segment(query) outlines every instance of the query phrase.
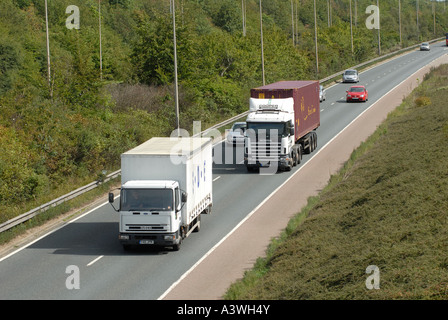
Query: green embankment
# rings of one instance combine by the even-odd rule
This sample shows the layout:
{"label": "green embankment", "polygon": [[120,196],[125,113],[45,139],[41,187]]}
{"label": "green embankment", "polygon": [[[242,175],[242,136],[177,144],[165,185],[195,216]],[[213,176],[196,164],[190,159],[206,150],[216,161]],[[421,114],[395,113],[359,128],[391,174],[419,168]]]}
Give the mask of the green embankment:
{"label": "green embankment", "polygon": [[[332,177],[327,187],[318,196],[311,199],[307,208],[297,215],[282,236],[271,245],[265,258],[259,258],[253,271],[247,272],[243,280],[232,285],[224,298],[231,299],[446,299],[448,295],[448,227],[448,64],[431,71],[418,88],[414,90],[365,143],[355,150],[341,171]],[[366,268],[372,264],[379,268],[379,289],[367,290],[366,281],[371,274],[366,274]]]}

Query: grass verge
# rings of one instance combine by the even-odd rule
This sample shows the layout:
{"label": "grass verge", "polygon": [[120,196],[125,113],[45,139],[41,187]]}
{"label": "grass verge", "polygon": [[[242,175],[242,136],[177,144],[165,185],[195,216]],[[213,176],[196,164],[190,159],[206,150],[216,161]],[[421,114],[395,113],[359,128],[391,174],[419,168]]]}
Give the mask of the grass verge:
{"label": "grass verge", "polygon": [[[317,196],[309,199],[308,204],[291,222],[279,238],[274,240],[267,250],[266,257],[258,259],[253,269],[245,273],[244,278],[231,286],[224,299],[416,299],[446,299],[448,295],[448,258],[445,251],[448,246],[448,129],[448,109],[445,104],[448,99],[448,64],[431,71],[424,80],[365,142],[354,152],[341,170],[331,178],[327,187]],[[365,283],[369,276],[365,269],[373,264],[380,269],[379,290],[368,290]]]}

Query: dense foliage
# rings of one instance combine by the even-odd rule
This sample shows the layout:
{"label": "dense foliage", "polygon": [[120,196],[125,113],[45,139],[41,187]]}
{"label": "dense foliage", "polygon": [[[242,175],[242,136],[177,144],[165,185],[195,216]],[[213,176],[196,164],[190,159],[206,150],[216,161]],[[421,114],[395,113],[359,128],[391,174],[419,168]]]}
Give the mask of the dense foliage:
{"label": "dense foliage", "polygon": [[[97,0],[48,0],[51,78],[48,84],[44,0],[1,0],[0,5],[0,158],[0,222],[24,210],[22,204],[32,201],[30,205],[49,200],[67,189],[94,179],[103,170],[117,170],[121,153],[155,135],[168,135],[175,127],[172,21],[169,0],[107,0],[101,2],[102,40],[102,61],[100,61],[99,20],[100,14]],[[259,7],[259,0],[176,0],[176,21],[181,127],[189,129],[193,120],[201,120],[204,127],[246,110],[249,88],[262,84]],[[265,72],[266,83],[287,79],[311,79],[320,78],[377,55],[377,31],[365,28],[367,0],[353,0],[354,52],[351,51],[349,0],[317,1],[319,56],[319,75],[315,69],[313,0],[263,0],[262,5]],[[434,33],[431,2],[420,0],[419,28],[417,33],[415,1],[402,0],[403,47],[428,39],[442,36],[448,21],[444,3],[436,3],[436,28]],[[399,47],[397,1],[381,1],[381,44],[383,53]],[[67,7],[74,4],[80,8],[80,29],[66,29]],[[241,7],[244,2],[246,9],[246,33],[243,33]],[[331,3],[331,27],[328,18],[327,3]],[[102,66],[102,80],[100,76],[100,62]],[[293,36],[292,19],[295,26]]]}

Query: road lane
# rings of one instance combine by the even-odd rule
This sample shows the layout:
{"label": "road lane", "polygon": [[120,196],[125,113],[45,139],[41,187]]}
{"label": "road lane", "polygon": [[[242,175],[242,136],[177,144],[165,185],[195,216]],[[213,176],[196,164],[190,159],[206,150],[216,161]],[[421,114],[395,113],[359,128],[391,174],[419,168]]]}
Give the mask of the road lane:
{"label": "road lane", "polygon": [[[268,177],[254,173],[248,173],[242,164],[215,164],[213,170],[213,187],[214,199],[213,214],[202,217],[201,232],[192,234],[185,242],[179,252],[151,250],[145,248],[128,252],[123,251],[117,239],[118,229],[118,216],[108,204],[104,204],[92,212],[54,232],[17,253],[0,262],[0,299],[157,299],[163,293],[225,236],[259,204],[289,177],[291,173],[283,172]],[[318,150],[372,103],[412,73],[435,58],[445,53],[441,44],[433,44],[431,52],[422,52],[414,51],[377,67],[361,73],[361,84],[367,84],[369,92],[369,99],[368,103],[346,104],[341,98],[349,84],[337,84],[327,90],[327,100],[322,103],[321,126],[318,130]],[[67,290],[66,281],[72,275],[65,272],[68,266],[78,266],[80,274],[80,289]],[[104,256],[90,266],[86,265],[100,256]],[[312,155],[304,155],[304,164]],[[387,72],[395,67],[395,72]],[[221,143],[215,147],[224,147]]]}

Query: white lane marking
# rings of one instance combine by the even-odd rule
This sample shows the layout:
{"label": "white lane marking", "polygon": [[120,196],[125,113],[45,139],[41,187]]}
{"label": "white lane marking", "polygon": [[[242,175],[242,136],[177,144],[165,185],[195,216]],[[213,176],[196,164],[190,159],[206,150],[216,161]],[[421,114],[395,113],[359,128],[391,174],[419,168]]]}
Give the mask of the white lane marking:
{"label": "white lane marking", "polygon": [[214,182],[222,177],[220,176],[216,177],[216,178],[212,180]]}
{"label": "white lane marking", "polygon": [[[428,65],[425,65],[403,80],[398,84],[387,92],[379,99],[373,103],[353,120],[336,135],[331,139],[321,148],[304,164],[299,168],[286,180],[278,187],[266,198],[257,206],[226,235],[206,253],[189,269],[176,281],[156,300],[161,300],[165,297],[185,278],[204,260],[218,247],[229,237],[246,221],[262,206],[279,190],[291,179],[305,167],[310,163],[312,159],[316,156],[330,144],[334,140],[340,135],[359,118],[371,108],[375,105],[380,101],[392,91],[403,83],[408,79],[412,77],[422,69]],[[428,63],[429,65],[432,61]]]}
{"label": "white lane marking", "polygon": [[76,221],[105,205],[109,203],[107,201],[85,213],[74,219],[69,221],[66,223],[52,230],[38,238],[31,242],[16,250],[5,256],[1,258],[0,257],[0,262],[1,262],[6,259],[19,252],[35,243],[49,235]]}
{"label": "white lane marking", "polygon": [[103,255],[100,256],[93,260],[89,263],[88,262],[87,267],[92,265],[99,260],[105,256]]}

